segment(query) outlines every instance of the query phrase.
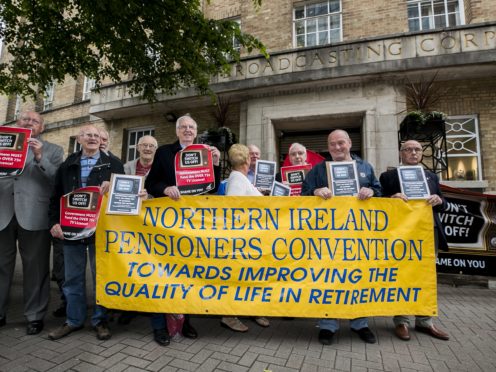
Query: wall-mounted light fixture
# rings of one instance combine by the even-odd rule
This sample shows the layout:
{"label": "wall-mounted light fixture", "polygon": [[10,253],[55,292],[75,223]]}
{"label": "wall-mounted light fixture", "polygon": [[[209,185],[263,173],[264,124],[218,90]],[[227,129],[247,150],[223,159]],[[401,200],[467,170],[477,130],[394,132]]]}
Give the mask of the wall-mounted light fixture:
{"label": "wall-mounted light fixture", "polygon": [[175,123],[177,119],[177,117],[174,113],[170,112],[169,112],[164,115],[167,121],[171,123]]}

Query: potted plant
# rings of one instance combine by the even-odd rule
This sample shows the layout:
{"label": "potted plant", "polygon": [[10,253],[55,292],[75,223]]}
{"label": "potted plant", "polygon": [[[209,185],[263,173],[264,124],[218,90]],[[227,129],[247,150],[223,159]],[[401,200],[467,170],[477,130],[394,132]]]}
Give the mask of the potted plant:
{"label": "potted plant", "polygon": [[199,136],[201,142],[217,147],[221,151],[227,151],[236,140],[235,135],[227,125],[230,103],[230,98],[225,98],[217,96],[216,101],[214,115],[216,119],[217,127],[215,128],[210,128],[206,130]]}
{"label": "potted plant", "polygon": [[406,86],[406,101],[408,107],[412,107],[414,110],[408,111],[400,125],[400,138],[403,140],[412,139],[424,141],[442,136],[445,130],[445,114],[441,112],[431,110],[438,102],[442,94],[441,90],[433,84],[437,74],[427,81],[421,78],[419,82],[414,83],[408,79]]}

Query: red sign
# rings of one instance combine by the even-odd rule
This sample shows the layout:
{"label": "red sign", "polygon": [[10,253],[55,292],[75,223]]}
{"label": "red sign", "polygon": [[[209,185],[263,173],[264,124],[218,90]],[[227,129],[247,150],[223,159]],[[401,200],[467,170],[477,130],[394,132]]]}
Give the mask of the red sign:
{"label": "red sign", "polygon": [[60,216],[60,224],[64,235],[64,239],[69,240],[76,240],[91,237],[95,232],[102,199],[99,187],[94,186],[81,188],[74,191],[61,197],[60,204],[61,211]]}
{"label": "red sign", "polygon": [[212,155],[208,145],[199,144],[195,144],[187,147],[175,155],[175,165],[176,185],[182,195],[194,195],[206,193],[215,187],[215,177],[213,167]]}
{"label": "red sign", "polygon": [[291,189],[291,193],[290,196],[297,196],[301,195],[302,185],[307,173],[312,169],[312,164],[304,164],[306,165],[285,166],[281,167],[281,179],[283,183],[288,185]]}
{"label": "red sign", "polygon": [[8,127],[4,126],[0,128],[0,177],[17,176],[21,174],[24,168],[26,160],[28,148],[28,140],[31,134],[31,130],[26,128]]}

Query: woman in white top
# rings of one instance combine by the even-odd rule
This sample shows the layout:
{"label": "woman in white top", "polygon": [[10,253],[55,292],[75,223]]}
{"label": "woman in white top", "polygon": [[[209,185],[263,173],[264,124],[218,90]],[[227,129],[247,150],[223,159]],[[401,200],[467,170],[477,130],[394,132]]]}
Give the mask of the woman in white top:
{"label": "woman in white top", "polygon": [[[232,170],[227,181],[227,188],[226,195],[231,196],[263,196],[248,179],[247,175],[250,165],[250,160],[248,147],[240,144],[234,144],[230,149],[228,153]],[[240,332],[244,332],[248,331],[248,327],[244,324],[236,317],[225,317],[227,316],[221,318],[221,325],[234,331]],[[268,319],[264,317],[255,317],[254,319],[257,324],[263,327],[268,327],[270,323]]]}

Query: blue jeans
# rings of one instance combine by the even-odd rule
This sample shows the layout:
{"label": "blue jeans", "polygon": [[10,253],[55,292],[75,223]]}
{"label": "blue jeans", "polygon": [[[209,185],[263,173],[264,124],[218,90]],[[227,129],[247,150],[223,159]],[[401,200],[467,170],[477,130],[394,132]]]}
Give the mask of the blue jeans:
{"label": "blue jeans", "polygon": [[153,330],[167,329],[167,327],[166,314],[160,313],[153,313],[150,318],[150,322]]}
{"label": "blue jeans", "polygon": [[[319,321],[319,328],[322,329],[328,330],[332,332],[336,332],[339,328],[339,319],[329,318],[324,318]],[[350,320],[350,328],[354,330],[358,330],[363,328],[368,327],[368,318],[364,317],[359,318],[351,319]]]}
{"label": "blue jeans", "polygon": [[[93,297],[95,294],[95,273],[96,269],[95,260],[95,245],[91,244],[87,245],[83,244],[72,245],[64,244],[65,281],[63,285],[63,291],[67,301],[67,323],[73,327],[79,327],[84,325],[87,313],[86,286],[86,275],[87,251],[90,262],[90,266],[92,277],[92,289]],[[95,303],[93,307],[93,314],[91,320],[92,327],[96,325],[100,322],[106,320],[106,309]]]}

